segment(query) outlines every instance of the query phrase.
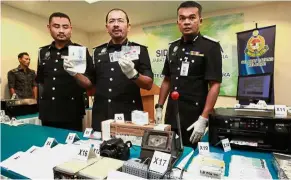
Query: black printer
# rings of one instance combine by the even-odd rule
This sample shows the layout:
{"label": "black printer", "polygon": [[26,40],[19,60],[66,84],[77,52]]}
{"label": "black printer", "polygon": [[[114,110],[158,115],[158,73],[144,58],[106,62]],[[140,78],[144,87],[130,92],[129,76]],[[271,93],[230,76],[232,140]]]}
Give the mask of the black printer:
{"label": "black printer", "polygon": [[209,141],[211,145],[216,146],[221,146],[221,140],[227,138],[229,139],[230,144],[232,148],[266,151],[286,153],[291,155],[291,116],[289,115],[286,117],[279,117],[275,115],[273,110],[257,110],[245,109],[223,108],[216,108],[214,112],[210,114],[209,119]]}

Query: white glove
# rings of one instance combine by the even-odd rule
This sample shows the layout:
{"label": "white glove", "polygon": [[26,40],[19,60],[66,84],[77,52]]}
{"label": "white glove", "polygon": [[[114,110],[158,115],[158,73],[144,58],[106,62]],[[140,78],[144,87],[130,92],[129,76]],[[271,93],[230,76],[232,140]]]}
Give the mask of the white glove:
{"label": "white glove", "polygon": [[132,61],[123,59],[120,59],[118,62],[120,66],[122,71],[127,77],[127,78],[131,79],[132,78],[138,73],[134,68],[134,63]]}
{"label": "white glove", "polygon": [[74,67],[72,62],[70,61],[70,57],[68,56],[62,56],[62,57],[64,60],[63,66],[65,71],[66,71],[72,76],[74,76],[78,73],[73,71]]}
{"label": "white glove", "polygon": [[155,119],[156,124],[161,124],[162,122],[162,116],[163,118],[162,113],[163,108],[159,107],[160,108],[156,108]]}
{"label": "white glove", "polygon": [[201,116],[199,116],[198,120],[192,124],[192,125],[187,128],[187,131],[190,131],[192,128],[193,130],[192,134],[189,140],[192,144],[196,143],[196,142],[200,141],[200,140],[202,137],[205,131],[208,120],[208,119]]}
{"label": "white glove", "polygon": [[18,99],[18,97],[16,93],[14,93],[11,98],[11,100]]}

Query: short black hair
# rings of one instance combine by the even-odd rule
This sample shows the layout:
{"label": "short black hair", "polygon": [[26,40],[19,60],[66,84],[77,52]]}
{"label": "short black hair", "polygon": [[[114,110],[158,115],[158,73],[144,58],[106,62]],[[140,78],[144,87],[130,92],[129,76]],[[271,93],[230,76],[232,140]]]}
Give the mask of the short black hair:
{"label": "short black hair", "polygon": [[189,8],[194,7],[198,8],[198,13],[201,18],[202,10],[202,6],[198,3],[194,1],[186,1],[180,4],[180,5],[177,9],[177,14],[180,8]]}
{"label": "short black hair", "polygon": [[22,53],[18,54],[18,59],[22,58],[24,55],[30,56],[29,55],[27,52],[20,52]]}
{"label": "short black hair", "polygon": [[69,21],[71,25],[71,21],[70,18],[67,14],[60,12],[55,12],[51,14],[49,18],[49,25],[51,22],[53,17],[54,19],[54,17],[67,18]]}
{"label": "short black hair", "polygon": [[108,16],[110,12],[115,11],[122,11],[126,16],[127,23],[129,23],[129,18],[127,14],[124,10],[118,8],[114,8],[112,9],[107,13],[106,17],[105,21],[106,19],[106,24],[108,20]]}

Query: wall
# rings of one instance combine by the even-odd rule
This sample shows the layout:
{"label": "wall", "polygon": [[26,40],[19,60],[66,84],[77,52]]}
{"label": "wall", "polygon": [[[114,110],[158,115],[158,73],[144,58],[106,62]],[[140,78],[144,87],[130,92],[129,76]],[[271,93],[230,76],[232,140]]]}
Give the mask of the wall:
{"label": "wall", "polygon": [[[4,4],[1,4],[1,57],[1,98],[10,98],[7,82],[7,72],[11,69],[16,68],[19,64],[17,56],[20,52],[27,52],[30,54],[31,60],[30,68],[36,70],[37,64],[38,48],[51,43],[52,39],[46,27],[48,20],[24,11],[17,9],[11,7]],[[73,28],[72,40],[86,46],[89,46],[89,34],[83,31]]]}
{"label": "wall", "polygon": [[[275,100],[276,104],[285,104],[291,106],[291,96],[290,92],[291,88],[291,75],[290,73],[291,61],[289,57],[289,52],[291,48],[291,44],[289,42],[291,38],[291,2],[275,2],[257,6],[216,12],[204,14],[204,18],[215,16],[238,13],[244,13],[244,30],[254,29],[255,25],[255,22],[257,22],[259,27],[269,26],[272,25],[276,25],[276,33],[275,66]],[[176,22],[176,19],[170,20],[148,24],[143,25],[132,28],[129,34],[129,39],[136,39],[136,37],[140,37],[142,43],[142,39],[146,38],[142,31],[142,27],[156,25],[171,23]],[[109,37],[105,31],[102,32],[90,34],[90,47],[93,47],[97,45],[105,42],[109,40]],[[226,107],[232,106],[238,101],[233,97],[219,97],[215,107]],[[156,97],[157,102],[158,97]]]}

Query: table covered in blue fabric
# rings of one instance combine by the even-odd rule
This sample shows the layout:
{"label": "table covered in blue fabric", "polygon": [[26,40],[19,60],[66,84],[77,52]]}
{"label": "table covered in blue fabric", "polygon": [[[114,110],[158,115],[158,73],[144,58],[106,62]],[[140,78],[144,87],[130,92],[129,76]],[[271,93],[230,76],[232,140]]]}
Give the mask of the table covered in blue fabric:
{"label": "table covered in blue fabric", "polygon": [[[54,128],[48,127],[29,124],[25,124],[20,126],[12,126],[1,124],[1,161],[2,161],[8,158],[12,155],[19,151],[24,151],[28,150],[31,146],[35,145],[40,147],[43,146],[48,137],[52,137],[56,139],[57,142],[65,144],[66,139],[69,133],[76,133],[82,140],[87,138],[83,138],[83,132],[80,132],[63,129]],[[4,168],[1,168],[1,174],[9,178],[16,179],[27,178],[15,172],[11,171]],[[139,158],[141,149],[139,146],[135,146],[130,149],[130,158]],[[184,151],[181,157],[183,158],[190,153],[194,149],[187,147],[185,147]]]}
{"label": "table covered in blue fabric", "polygon": [[[1,123],[1,161],[6,159],[15,153],[19,151],[25,151],[34,145],[37,146],[43,146],[48,137],[52,137],[56,139],[60,143],[64,144],[68,134],[71,133],[77,133],[80,138],[83,139],[83,132],[75,132],[70,130],[62,129],[40,126],[29,124],[18,126],[9,126]],[[272,160],[273,156],[272,153],[254,152],[240,150],[236,150],[232,149],[231,151],[225,153],[222,148],[218,147],[214,147],[210,146],[210,152],[220,153],[224,155],[224,159],[226,166],[225,175],[228,176],[229,165],[232,155],[239,155],[256,158],[265,159],[269,170],[273,178],[273,179],[277,179],[277,173],[274,168],[272,164]],[[17,179],[26,178],[21,175],[3,168],[1,168],[1,174],[9,178]],[[130,151],[130,158],[138,158],[140,155],[141,148],[138,146],[134,146]],[[194,149],[187,147],[185,147],[183,154],[178,162],[191,152]],[[207,142],[208,140],[208,133],[201,140]],[[192,158],[198,154],[198,149],[196,149]],[[189,161],[187,166],[189,165],[190,161]]]}

